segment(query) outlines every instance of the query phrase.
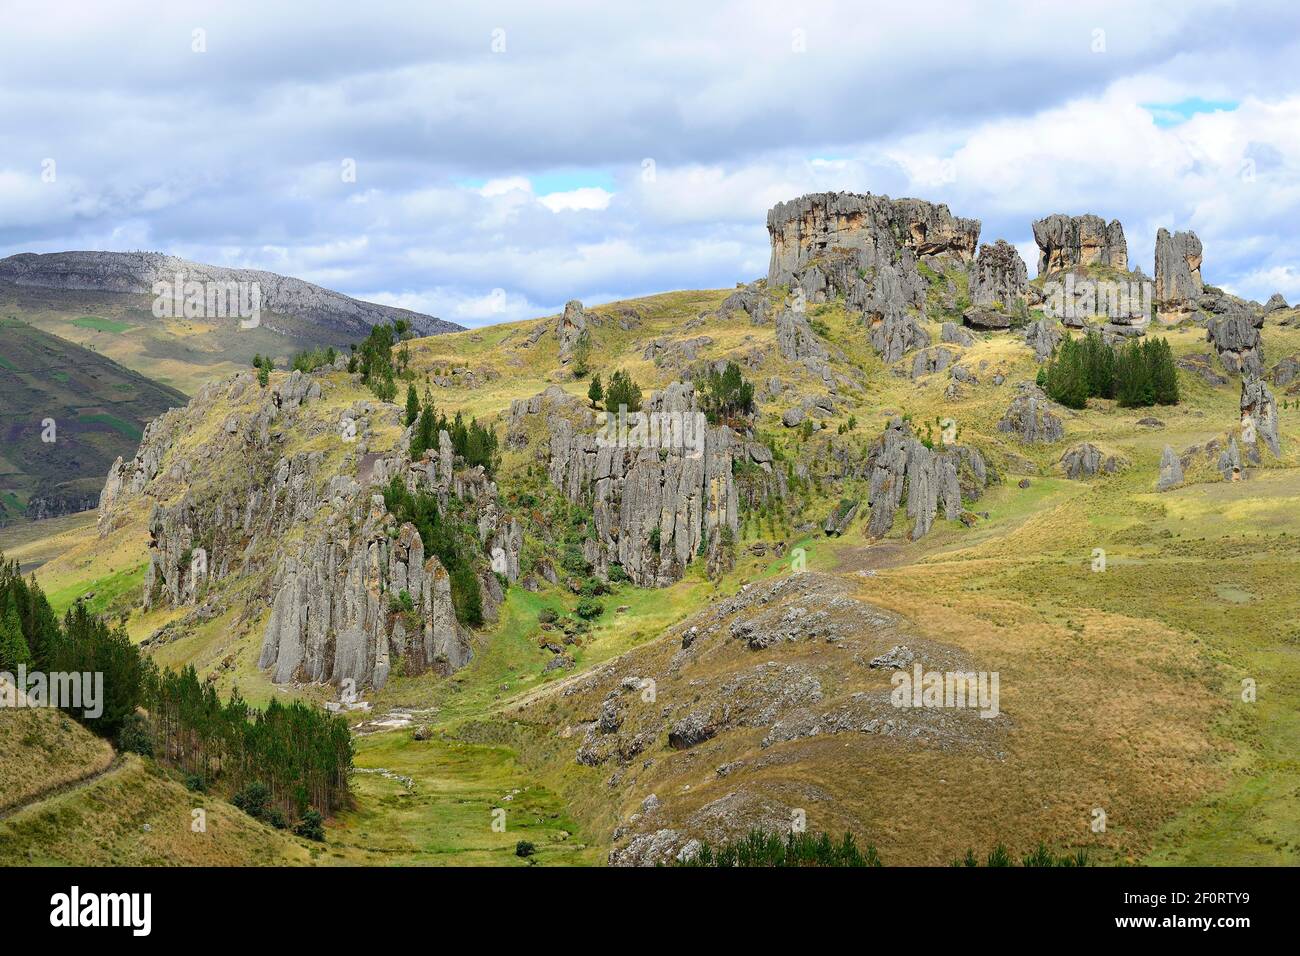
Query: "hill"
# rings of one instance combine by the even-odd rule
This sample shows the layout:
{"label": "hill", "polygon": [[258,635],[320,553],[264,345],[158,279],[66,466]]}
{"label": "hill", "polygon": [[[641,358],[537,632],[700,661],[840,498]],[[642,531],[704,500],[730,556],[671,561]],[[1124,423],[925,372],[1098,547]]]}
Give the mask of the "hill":
{"label": "hill", "polygon": [[[889,864],[945,864],[973,847],[1085,849],[1100,863],[1295,863],[1300,849],[1293,744],[1300,705],[1295,651],[1300,563],[1300,449],[1289,364],[1300,349],[1296,310],[1263,311],[1209,288],[1185,293],[1181,317],[1157,326],[1088,313],[1073,326],[1046,312],[1049,276],[1030,282],[1000,248],[976,252],[978,223],[919,201],[828,194],[773,210],[773,272],[736,290],[677,292],[407,343],[409,380],[449,422],[433,444],[418,443],[398,404],[378,401],[358,372],[274,373],[262,388],[248,371],[209,385],[187,406],[161,418],[133,457],[110,470],[98,529],[65,530],[67,549],[36,572],[57,607],[91,591],[94,607],[115,613],[160,664],[191,663],[224,693],[236,686],[253,703],[284,693],[331,702],[353,680],[371,709],[354,711],[359,805],[328,822],[340,861],[491,862],[506,856],[518,832],[545,862],[659,863],[757,827],[855,833]],[[1180,393],[1178,404],[1130,407],[1103,395],[1066,408],[1034,384],[1066,336],[1167,341]],[[648,409],[670,418],[710,408],[698,445],[608,445],[587,395],[594,375],[608,387],[617,371],[636,380]],[[985,713],[944,702],[899,707],[890,691],[918,665],[926,672],[998,675],[1001,698]],[[1054,262],[1079,280],[1128,281],[1113,223],[1101,247],[1067,220],[1044,234]],[[753,409],[717,405],[728,361],[753,388]],[[453,420],[494,427],[498,452],[483,465]],[[477,581],[483,620],[467,619],[454,590]],[[487,827],[501,809],[506,831]]]}
{"label": "hill", "polygon": [[172,406],[184,404],[186,396],[98,354],[14,319],[0,319],[0,434],[5,438],[0,453],[0,524],[22,517],[48,518],[96,507],[104,470],[119,456],[132,454],[148,423]]}
{"label": "hill", "polygon": [[[263,271],[212,266],[154,253],[67,252],[44,254],[25,253],[0,260],[0,317],[24,320],[48,332],[98,352],[153,379],[192,394],[204,380],[248,367],[255,355],[269,355],[285,366],[299,350],[331,346],[342,349],[364,337],[374,325],[401,319],[421,336],[459,330],[459,325],[408,310],[361,301],[297,279]],[[199,283],[203,292],[224,287],[245,289],[247,306],[256,287],[260,312],[257,327],[243,327],[232,309],[201,309],[170,308],[171,314],[155,315],[155,283],[174,285],[178,274],[183,282]]]}

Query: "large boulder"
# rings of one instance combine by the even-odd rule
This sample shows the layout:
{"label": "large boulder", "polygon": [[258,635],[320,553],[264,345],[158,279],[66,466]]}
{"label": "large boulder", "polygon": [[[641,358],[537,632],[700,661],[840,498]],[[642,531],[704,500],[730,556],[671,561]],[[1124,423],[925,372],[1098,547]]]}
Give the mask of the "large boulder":
{"label": "large boulder", "polygon": [[559,346],[559,357],[562,363],[567,363],[572,357],[575,349],[584,334],[589,334],[589,314],[585,311],[581,302],[577,300],[570,300],[566,305],[556,327]]}
{"label": "large boulder", "polygon": [[1036,359],[1040,362],[1046,361],[1053,353],[1060,342],[1063,334],[1060,324],[1054,319],[1046,318],[1029,323],[1025,331],[1025,342],[1034,351]]}
{"label": "large boulder", "polygon": [[1203,296],[1200,303],[1203,308],[1209,307],[1212,311],[1207,324],[1207,341],[1211,343],[1225,369],[1231,373],[1253,376],[1262,376],[1264,369],[1264,359],[1262,341],[1259,332],[1262,322],[1262,315],[1251,312],[1248,308],[1225,296],[1208,297]]}
{"label": "large boulder", "polygon": [[1270,297],[1265,304],[1263,308],[1263,313],[1267,315],[1273,312],[1278,311],[1285,310],[1289,308],[1287,301],[1281,293],[1275,292]]}
{"label": "large boulder", "polygon": [[968,347],[974,344],[974,338],[964,327],[954,322],[944,322],[941,329],[940,342],[947,344],[951,344]]}
{"label": "large boulder", "polygon": [[1179,457],[1170,446],[1166,446],[1163,452],[1160,465],[1160,471],[1157,483],[1157,490],[1165,491],[1182,483],[1184,479],[1183,467]]}
{"label": "large boulder", "polygon": [[1114,219],[1107,225],[1101,217],[1091,214],[1074,217],[1061,214],[1053,214],[1032,224],[1035,241],[1039,249],[1038,276],[1044,276],[1083,266],[1097,264],[1120,270],[1127,270],[1127,247],[1122,224]]}
{"label": "large boulder", "polygon": [[998,331],[1010,329],[1011,317],[1003,311],[985,307],[970,306],[962,314],[964,324],[972,328],[982,331]]}
{"label": "large boulder", "polygon": [[801,361],[808,358],[823,359],[828,358],[828,349],[812,328],[803,312],[798,312],[790,308],[783,308],[776,318],[777,343],[779,352],[783,358],[792,361]]}
{"label": "large boulder", "polygon": [[1015,436],[1024,443],[1053,443],[1064,439],[1064,430],[1062,422],[1055,410],[1059,408],[1045,396],[1042,390],[1032,383],[1023,382],[1017,385],[1018,393],[997,425],[998,430]]}
{"label": "large boulder", "polygon": [[1202,244],[1196,235],[1190,231],[1171,234],[1162,227],[1157,234],[1155,253],[1155,302],[1162,313],[1189,311],[1203,292],[1201,269],[1203,258]]}
{"label": "large boulder", "polygon": [[1061,459],[1059,463],[1066,477],[1076,480],[1090,478],[1100,474],[1114,474],[1123,468],[1126,463],[1124,459],[1118,456],[1105,454],[1092,443],[1082,443],[1068,449]]}

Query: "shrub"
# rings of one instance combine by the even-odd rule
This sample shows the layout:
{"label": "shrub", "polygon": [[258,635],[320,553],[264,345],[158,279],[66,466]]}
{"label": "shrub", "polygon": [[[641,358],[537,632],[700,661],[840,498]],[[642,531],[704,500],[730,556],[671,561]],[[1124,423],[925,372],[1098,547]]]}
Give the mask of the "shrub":
{"label": "shrub", "polygon": [[575,612],[579,617],[585,620],[591,620],[598,617],[603,613],[604,607],[602,603],[591,598],[583,598],[578,603],[576,607]]}
{"label": "shrub", "polygon": [[118,735],[118,746],[119,750],[149,757],[153,756],[153,743],[148,723],[140,714],[131,714],[124,720]]}
{"label": "shrub", "polygon": [[261,782],[252,782],[236,793],[231,800],[232,804],[250,816],[259,819],[263,819],[267,811],[267,806],[271,796],[269,788]]}
{"label": "shrub", "polygon": [[522,858],[526,858],[532,856],[536,851],[535,845],[531,841],[521,840],[517,842],[515,849],[515,856]]}
{"label": "shrub", "polygon": [[307,809],[299,823],[294,828],[294,833],[301,837],[319,842],[325,842],[325,833],[323,825],[323,819],[320,813],[313,808]]}
{"label": "shrub", "polygon": [[207,790],[206,782],[202,776],[198,774],[188,774],[185,779],[185,785],[187,789],[192,792],[203,793]]}
{"label": "shrub", "polygon": [[548,607],[549,608],[543,608],[538,614],[538,619],[539,623],[554,623],[557,619],[558,615],[554,610]]}

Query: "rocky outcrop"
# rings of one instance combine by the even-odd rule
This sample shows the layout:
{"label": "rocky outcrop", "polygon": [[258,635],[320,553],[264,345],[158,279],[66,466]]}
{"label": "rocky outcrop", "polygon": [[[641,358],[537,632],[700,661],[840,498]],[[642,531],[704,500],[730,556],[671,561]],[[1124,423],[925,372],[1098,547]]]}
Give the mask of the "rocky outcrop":
{"label": "rocky outcrop", "polygon": [[688,432],[693,442],[651,444],[635,437],[623,443],[579,431],[565,418],[552,421],[548,472],[551,483],[571,501],[592,509],[594,533],[583,545],[583,556],[601,577],[608,576],[610,565],[619,564],[631,580],[641,586],[665,586],[678,580],[697,554],[708,553],[711,565],[723,557],[726,542],[738,529],[739,509],[738,489],[732,473],[733,458],[748,454],[743,441],[726,426],[709,426],[697,408],[693,385],[673,383],[646,405],[646,416],[628,422],[634,428],[643,422],[651,433],[663,434],[654,424],[666,419],[652,416],[675,416],[681,434]]}
{"label": "rocky outcrop", "polygon": [[148,252],[90,252],[24,253],[0,260],[0,281],[22,286],[55,289],[153,295],[155,282],[173,284],[179,274],[183,283],[256,283],[261,311],[311,320],[336,333],[357,338],[365,337],[371,327],[403,319],[416,334],[429,335],[463,330],[462,326],[441,319],[400,308],[362,301],[300,280],[260,270],[228,268],[192,262],[173,256]]}
{"label": "rocky outcrop", "polygon": [[1253,376],[1262,375],[1264,370],[1264,356],[1259,330],[1262,325],[1262,315],[1253,313],[1243,306],[1226,297],[1202,297],[1201,305],[1215,310],[1207,322],[1207,341],[1211,343],[1225,369],[1231,373]]}
{"label": "rocky outcrop", "polygon": [[1114,474],[1121,470],[1127,463],[1122,457],[1113,454],[1107,455],[1091,443],[1082,443],[1069,449],[1062,457],[1059,463],[1067,478],[1078,480],[1094,477],[1099,474]]}
{"label": "rocky outcrop", "polygon": [[826,359],[829,351],[809,323],[805,314],[785,307],[779,313],[776,319],[776,330],[778,351],[783,358],[792,361],[801,361],[807,359]]}
{"label": "rocky outcrop", "polygon": [[1010,309],[1014,303],[1023,299],[1028,287],[1027,267],[1014,246],[1000,238],[993,244],[984,244],[980,246],[970,284],[970,297],[973,304],[977,306]]}
{"label": "rocky outcrop", "polygon": [[1300,355],[1292,355],[1284,358],[1275,365],[1270,372],[1272,383],[1280,387],[1285,387],[1300,379]]}
{"label": "rocky outcrop", "polygon": [[1184,479],[1183,467],[1179,457],[1170,446],[1165,446],[1161,459],[1159,476],[1156,487],[1158,491],[1166,491],[1182,483]]}
{"label": "rocky outcrop", "polygon": [[562,363],[567,363],[572,357],[575,349],[584,334],[591,334],[587,331],[589,327],[588,314],[579,300],[570,300],[566,304],[563,312],[556,324],[556,334],[559,347],[559,358]]}
{"label": "rocky outcrop", "polygon": [[868,453],[867,461],[870,477],[868,502],[871,512],[867,530],[871,537],[881,538],[892,529],[898,507],[906,505],[906,513],[914,522],[910,537],[917,541],[930,530],[941,508],[945,519],[955,521],[961,517],[963,495],[972,500],[978,498],[990,481],[991,473],[978,450],[963,445],[939,450],[930,448],[916,438],[910,425],[901,418],[894,418],[887,426],[881,438]]}
{"label": "rocky outcrop", "polygon": [[1285,298],[1281,293],[1275,292],[1270,297],[1264,305],[1262,311],[1266,315],[1276,311],[1287,310],[1289,306]]}
{"label": "rocky outcrop", "polygon": [[1120,270],[1127,270],[1127,247],[1122,225],[1118,220],[1112,220],[1108,225],[1099,216],[1087,215],[1072,217],[1061,214],[1054,214],[1042,220],[1035,221],[1032,226],[1035,241],[1039,249],[1038,276],[1045,276],[1082,266],[1097,264]]}
{"label": "rocky outcrop", "polygon": [[786,285],[814,304],[842,295],[848,309],[862,314],[870,328],[872,345],[887,363],[896,361],[910,350],[930,344],[928,337],[914,319],[925,307],[925,284],[917,265],[925,256],[967,264],[974,254],[980,222],[951,216],[947,207],[913,199],[892,200],[888,197],[847,193],[820,193],[777,204],[768,214],[767,222],[771,245],[768,286]]}
{"label": "rocky outcrop", "polygon": [[1195,353],[1180,358],[1175,363],[1178,369],[1198,377],[1208,385],[1215,386],[1226,384],[1229,380],[1215,369],[1212,356],[1207,353]]}
{"label": "rocky outcrop", "polygon": [[1010,328],[1011,318],[1006,312],[986,307],[970,306],[962,314],[963,323],[969,327],[981,331],[1002,331]]}
{"label": "rocky outcrop", "polygon": [[1216,466],[1222,475],[1225,481],[1231,481],[1240,480],[1243,472],[1243,462],[1239,447],[1235,436],[1233,436],[1218,458]]}
{"label": "rocky outcrop", "polygon": [[998,430],[1015,436],[1024,443],[1053,443],[1064,439],[1064,427],[1056,412],[1058,406],[1049,400],[1040,388],[1030,383],[1022,382],[1017,385],[1018,394],[997,426]]}
{"label": "rocky outcrop", "polygon": [[1045,362],[1053,354],[1063,335],[1062,328],[1056,319],[1046,318],[1029,323],[1025,331],[1025,342],[1034,351],[1036,359],[1040,362]]}
{"label": "rocky outcrop", "polygon": [[953,344],[968,347],[974,344],[974,338],[966,329],[954,322],[944,322],[941,329],[940,341],[946,344]]}
{"label": "rocky outcrop", "polygon": [[769,322],[772,302],[766,291],[766,281],[760,280],[746,285],[741,285],[725,299],[719,309],[719,314],[726,315],[741,312],[748,316],[752,324],[762,326]]}
{"label": "rocky outcrop", "polygon": [[948,368],[957,359],[957,354],[950,349],[940,346],[936,346],[917,353],[914,359],[910,377],[915,380],[923,376],[935,373]]}
{"label": "rocky outcrop", "polygon": [[840,536],[845,532],[856,515],[859,507],[859,499],[843,499],[836,506],[827,518],[823,525],[823,532],[829,536]]}
{"label": "rocky outcrop", "polygon": [[1246,449],[1247,460],[1256,464],[1260,463],[1259,444],[1261,440],[1274,456],[1280,455],[1280,446],[1278,413],[1275,398],[1263,378],[1243,377],[1241,389],[1240,408],[1243,432],[1243,444]]}
{"label": "rocky outcrop", "polygon": [[1192,231],[1171,234],[1162,227],[1157,234],[1155,253],[1155,303],[1162,313],[1169,312],[1189,311],[1203,291],[1201,272],[1203,253],[1201,242]]}

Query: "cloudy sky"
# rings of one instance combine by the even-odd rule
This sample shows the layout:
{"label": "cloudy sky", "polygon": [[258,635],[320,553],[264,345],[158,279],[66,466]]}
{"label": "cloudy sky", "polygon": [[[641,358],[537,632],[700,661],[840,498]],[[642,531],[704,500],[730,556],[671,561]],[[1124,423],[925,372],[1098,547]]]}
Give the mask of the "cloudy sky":
{"label": "cloudy sky", "polygon": [[0,255],[73,249],[158,250],[217,264],[263,268],[474,326],[552,313],[574,296],[589,304],[673,289],[727,287],[767,271],[766,209],[811,190],[854,190],[931,199],[983,222],[982,241],[1007,237],[1035,267],[1030,220],[1053,212],[1094,213],[1124,222],[1132,261],[1150,273],[1156,229],[1193,229],[1205,243],[1205,279],[1245,296],[1300,298],[1300,9],[1292,2],[1042,3],[659,2],[639,13],[631,4],[441,2],[80,2],[0,0]]}

